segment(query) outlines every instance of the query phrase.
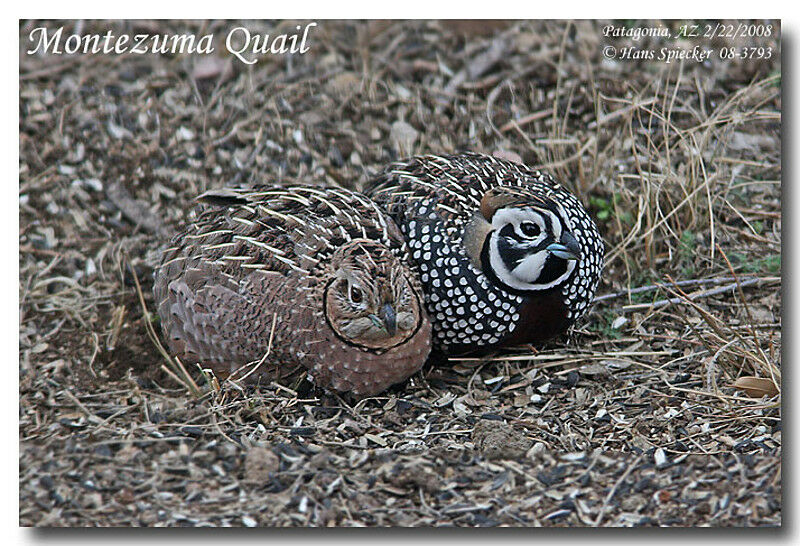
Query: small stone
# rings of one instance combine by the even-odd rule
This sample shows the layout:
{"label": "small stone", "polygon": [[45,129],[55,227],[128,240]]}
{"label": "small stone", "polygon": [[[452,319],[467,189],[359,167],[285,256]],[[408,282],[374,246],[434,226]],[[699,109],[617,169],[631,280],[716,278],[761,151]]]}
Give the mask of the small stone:
{"label": "small stone", "polygon": [[117,462],[120,463],[125,464],[129,463],[139,454],[140,450],[132,444],[128,444],[117,451],[114,457]]}
{"label": "small stone", "polygon": [[94,492],[95,493],[90,493],[84,496],[83,501],[84,506],[89,509],[97,509],[103,507],[103,498],[100,493]]}
{"label": "small stone", "polygon": [[527,451],[526,456],[528,459],[535,460],[539,458],[544,454],[546,447],[544,443],[540,442],[537,442]]}
{"label": "small stone", "polygon": [[326,87],[332,94],[342,98],[354,93],[357,92],[361,84],[361,78],[353,72],[343,72],[330,79]]}
{"label": "small stone", "polygon": [[547,382],[537,387],[537,389],[540,393],[544,394],[548,393],[549,390],[551,386],[551,382]]}
{"label": "small stone", "polygon": [[265,447],[256,446],[250,449],[245,456],[244,469],[244,479],[253,482],[265,482],[269,480],[269,474],[278,470],[280,466],[280,461],[277,455],[271,450]]}
{"label": "small stone", "polygon": [[639,512],[643,508],[642,501],[639,497],[633,496],[622,498],[621,505],[622,509],[627,512]]}
{"label": "small stone", "polygon": [[524,457],[531,446],[531,441],[521,432],[516,430],[506,423],[491,420],[481,419],[475,425],[472,436],[472,440],[478,450],[482,452],[487,459],[507,459]]}
{"label": "small stone", "polygon": [[52,106],[55,102],[55,95],[51,89],[45,89],[42,95],[42,102],[47,106]]}
{"label": "small stone", "polygon": [[456,416],[460,418],[464,418],[472,412],[466,404],[464,400],[464,396],[457,398],[453,403],[453,409]]}
{"label": "small stone", "polygon": [[419,134],[417,130],[405,121],[400,120],[393,122],[390,133],[390,139],[394,148],[403,156],[412,154],[414,144],[417,139]]}
{"label": "small stone", "polygon": [[527,406],[528,404],[532,402],[530,395],[519,394],[514,397],[512,404],[513,406],[518,408]]}
{"label": "small stone", "polygon": [[195,137],[195,133],[191,130],[183,126],[181,126],[176,132],[176,136],[179,141],[192,141]]}
{"label": "small stone", "polygon": [[662,448],[657,448],[654,454],[654,461],[656,466],[660,468],[664,466],[669,462],[665,452]]}
{"label": "small stone", "polygon": [[516,153],[512,151],[500,149],[492,153],[493,157],[510,161],[515,163],[522,164],[524,163],[521,157]]}
{"label": "small stone", "polygon": [[630,320],[626,317],[622,316],[619,316],[612,322],[611,327],[612,329],[616,330],[620,328]]}
{"label": "small stone", "polygon": [[412,97],[412,93],[406,88],[399,84],[395,86],[395,90],[398,97],[403,100],[407,100]]}
{"label": "small stone", "polygon": [[81,180],[81,185],[90,190],[97,192],[102,192],[104,188],[103,183],[99,179],[93,178]]}
{"label": "small stone", "polygon": [[221,75],[227,76],[233,71],[229,60],[214,56],[201,56],[193,68],[192,75],[194,79],[199,80],[209,79],[217,77]]}
{"label": "small stone", "polygon": [[133,136],[129,130],[124,127],[120,126],[109,120],[107,124],[107,129],[110,135],[114,138],[118,140],[127,139],[131,139]]}

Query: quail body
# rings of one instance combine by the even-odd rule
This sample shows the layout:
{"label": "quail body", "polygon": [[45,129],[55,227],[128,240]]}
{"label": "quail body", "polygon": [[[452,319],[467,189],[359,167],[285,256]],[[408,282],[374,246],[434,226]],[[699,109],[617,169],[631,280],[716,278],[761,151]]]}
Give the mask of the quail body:
{"label": "quail body", "polygon": [[279,378],[305,367],[314,383],[329,390],[361,396],[373,395],[407,378],[421,368],[431,350],[431,326],[424,308],[420,282],[407,260],[407,248],[396,224],[364,195],[346,190],[297,186],[216,190],[202,195],[195,219],[170,242],[155,273],[154,293],[161,322],[171,352],[182,359],[240,379]]}
{"label": "quail body", "polygon": [[434,349],[446,355],[486,352],[499,347],[544,341],[561,333],[589,310],[603,267],[604,247],[595,224],[577,198],[547,174],[510,161],[480,154],[468,153],[455,155],[416,157],[390,165],[372,181],[365,192],[395,220],[405,236],[425,293],[425,302],[433,325]]}

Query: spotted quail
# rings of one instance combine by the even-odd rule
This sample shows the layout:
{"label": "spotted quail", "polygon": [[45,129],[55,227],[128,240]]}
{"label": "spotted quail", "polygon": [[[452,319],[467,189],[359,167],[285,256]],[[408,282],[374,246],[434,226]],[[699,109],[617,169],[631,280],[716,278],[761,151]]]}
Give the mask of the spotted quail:
{"label": "spotted quail", "polygon": [[603,265],[604,247],[595,224],[575,196],[558,184],[550,175],[510,161],[479,154],[469,153],[456,155],[416,157],[390,165],[368,185],[367,194],[393,217],[405,236],[424,289],[427,310],[433,324],[434,350],[446,355],[485,352],[494,348],[543,341],[559,334],[587,312],[595,292]]}
{"label": "spotted quail", "polygon": [[410,268],[403,236],[393,221],[365,196],[346,190],[299,186],[220,190],[202,194],[195,219],[171,241],[155,274],[154,295],[169,349],[185,362],[196,363],[235,378],[277,378],[304,367],[315,384],[328,389],[363,396],[375,394],[407,378],[421,368],[431,350],[431,326],[422,303],[422,292],[416,273]]}

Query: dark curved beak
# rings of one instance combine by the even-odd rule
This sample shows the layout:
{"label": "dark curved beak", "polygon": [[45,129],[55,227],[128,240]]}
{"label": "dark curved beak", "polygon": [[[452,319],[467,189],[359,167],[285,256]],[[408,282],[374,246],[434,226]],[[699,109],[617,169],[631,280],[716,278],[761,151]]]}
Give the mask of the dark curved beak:
{"label": "dark curved beak", "polygon": [[563,231],[560,242],[551,243],[547,248],[552,254],[563,259],[570,260],[579,260],[581,253],[581,249],[579,243],[571,233]]}
{"label": "dark curved beak", "polygon": [[386,329],[390,336],[394,335],[397,329],[396,314],[391,304],[385,303],[380,311],[380,315],[382,319]]}

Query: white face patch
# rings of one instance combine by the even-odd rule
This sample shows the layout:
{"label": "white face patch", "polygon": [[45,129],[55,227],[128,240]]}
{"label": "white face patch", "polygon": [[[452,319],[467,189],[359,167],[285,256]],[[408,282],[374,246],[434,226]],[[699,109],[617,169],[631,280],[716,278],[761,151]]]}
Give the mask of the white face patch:
{"label": "white face patch", "polygon": [[[492,218],[492,230],[489,240],[489,259],[491,268],[499,280],[511,288],[522,291],[545,290],[558,285],[567,279],[572,273],[577,265],[577,261],[573,260],[566,261],[564,272],[554,279],[549,279],[545,282],[538,282],[548,258],[558,259],[545,249],[535,250],[547,239],[558,241],[563,233],[562,221],[556,214],[548,210],[528,208],[507,208],[498,210]],[[507,253],[509,248],[521,255],[521,259],[513,260],[516,264],[513,268],[509,268],[508,261],[502,258],[500,245],[502,239]],[[509,225],[513,226],[514,237],[506,237],[500,232]],[[531,235],[531,224],[538,227],[538,234]]]}
{"label": "white face patch", "polygon": [[[562,224],[560,218],[548,210],[524,208],[508,208],[499,210],[492,216],[492,228],[496,231],[500,231],[504,226],[511,224],[518,235],[524,239],[524,245],[520,247],[536,246],[550,234],[556,240],[561,237],[562,229]],[[533,224],[539,228],[539,235],[531,237],[524,232],[523,228],[523,224]]]}
{"label": "white face patch", "polygon": [[574,260],[567,261],[565,272],[557,278],[545,283],[536,282],[540,276],[546,260],[550,253],[546,249],[532,254],[523,259],[513,270],[509,270],[500,255],[498,244],[499,237],[497,233],[493,233],[490,240],[489,258],[491,266],[495,274],[501,282],[514,289],[523,291],[544,290],[557,286],[570,276],[578,262]]}

